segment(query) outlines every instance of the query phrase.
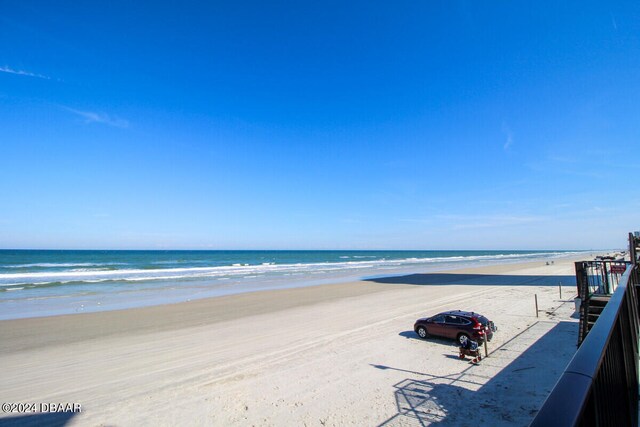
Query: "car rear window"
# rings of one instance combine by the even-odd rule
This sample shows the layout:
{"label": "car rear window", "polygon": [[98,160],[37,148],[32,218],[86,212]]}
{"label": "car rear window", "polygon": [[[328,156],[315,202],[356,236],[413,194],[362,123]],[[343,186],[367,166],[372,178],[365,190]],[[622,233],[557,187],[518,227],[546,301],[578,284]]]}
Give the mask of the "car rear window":
{"label": "car rear window", "polygon": [[486,317],[482,316],[477,316],[476,318],[479,323],[484,326],[487,326],[489,324],[489,320]]}

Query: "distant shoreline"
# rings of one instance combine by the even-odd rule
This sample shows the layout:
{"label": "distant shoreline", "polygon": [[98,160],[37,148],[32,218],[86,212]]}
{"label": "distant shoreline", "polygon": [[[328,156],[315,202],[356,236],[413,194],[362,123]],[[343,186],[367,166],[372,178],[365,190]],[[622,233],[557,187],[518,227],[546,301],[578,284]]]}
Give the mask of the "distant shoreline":
{"label": "distant shoreline", "polygon": [[24,251],[0,258],[0,320],[116,310],[166,304],[266,290],[285,289],[356,281],[369,278],[394,276],[422,272],[446,270],[539,260],[552,260],[589,252],[503,251],[245,251],[29,251]]}
{"label": "distant shoreline", "polygon": [[[205,320],[210,321],[224,321],[236,319],[251,314],[268,313],[301,305],[313,304],[348,297],[354,297],[394,289],[396,285],[384,284],[384,279],[394,279],[429,273],[414,271],[405,274],[374,276],[368,278],[298,287],[259,290],[157,304],[119,308],[92,312],[69,313],[0,320],[0,327],[4,326],[14,330],[15,325],[23,324],[29,325],[27,329],[38,330],[40,324],[44,325],[53,322],[63,325],[77,322],[81,319],[102,324],[114,331],[119,329],[131,331],[138,322],[142,330],[146,329],[145,318],[152,319],[148,326],[172,329],[194,326]],[[504,263],[471,267],[466,265],[455,269],[433,271],[432,274],[457,274],[468,273],[481,274],[487,272],[493,275],[545,265],[543,260],[515,263]],[[557,261],[559,265],[571,260],[582,260],[574,255]],[[21,335],[30,335],[24,329]],[[79,335],[68,334],[76,339]],[[10,342],[0,338],[0,342]],[[106,331],[103,326],[101,333]],[[378,282],[375,286],[370,284]]]}

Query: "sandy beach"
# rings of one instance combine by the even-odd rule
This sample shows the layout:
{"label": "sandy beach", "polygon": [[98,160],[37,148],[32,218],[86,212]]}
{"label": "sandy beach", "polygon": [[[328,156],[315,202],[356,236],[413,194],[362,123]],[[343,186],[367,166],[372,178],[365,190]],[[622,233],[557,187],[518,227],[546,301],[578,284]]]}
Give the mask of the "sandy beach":
{"label": "sandy beach", "polygon": [[[640,419],[640,351],[640,205],[637,186],[640,76],[640,2],[472,2],[263,2],[173,1],[145,2],[8,0],[0,3],[0,378],[0,427],[344,426],[528,426],[536,417],[557,420],[556,416],[602,421]],[[463,330],[482,342],[493,323],[497,328],[480,363],[459,358]],[[450,313],[415,326],[417,320],[457,310],[474,313]],[[543,404],[562,376],[557,398]]]}
{"label": "sandy beach", "polygon": [[[47,414],[1,413],[0,425],[52,423],[80,426],[195,425],[432,425],[527,425],[575,351],[577,331],[573,299],[575,292],[573,258],[565,258],[548,265],[541,261],[375,279],[358,282],[242,294],[174,304],[117,311],[0,321],[1,402],[81,404],[81,413]],[[488,346],[489,356],[477,366],[458,359],[456,343],[440,339],[420,340],[412,330],[415,319],[453,308],[480,312],[495,322],[499,329]],[[533,300],[537,293],[540,312],[537,318]],[[558,285],[563,284],[561,300]]]}

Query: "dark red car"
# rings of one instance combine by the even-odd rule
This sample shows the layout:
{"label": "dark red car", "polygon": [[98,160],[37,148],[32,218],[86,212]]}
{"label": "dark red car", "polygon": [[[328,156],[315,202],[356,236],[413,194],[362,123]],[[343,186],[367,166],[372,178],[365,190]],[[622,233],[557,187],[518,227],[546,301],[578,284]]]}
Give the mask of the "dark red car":
{"label": "dark red car", "polygon": [[415,323],[414,327],[414,331],[423,339],[429,336],[435,336],[454,339],[460,344],[463,340],[462,336],[480,343],[486,339],[490,342],[494,333],[497,329],[491,321],[478,313],[456,310],[440,313],[431,317],[418,319]]}

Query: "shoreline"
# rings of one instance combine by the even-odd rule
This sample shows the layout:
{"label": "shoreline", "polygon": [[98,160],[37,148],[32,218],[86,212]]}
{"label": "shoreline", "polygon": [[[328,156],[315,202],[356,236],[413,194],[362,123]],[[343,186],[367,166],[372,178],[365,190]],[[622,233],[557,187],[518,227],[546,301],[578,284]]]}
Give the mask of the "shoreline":
{"label": "shoreline", "polygon": [[[238,319],[250,315],[268,314],[282,310],[394,290],[402,286],[413,286],[401,283],[391,284],[380,283],[370,284],[378,279],[396,279],[401,280],[406,274],[373,277],[361,280],[287,288],[258,290],[154,305],[90,312],[0,320],[0,352],[26,349],[44,345],[61,344],[126,332],[144,333],[149,331],[172,330]],[[493,275],[512,270],[524,269],[541,265],[541,261],[496,264],[445,270],[437,270],[425,274],[468,273],[482,274],[483,271],[491,271]],[[104,326],[94,331],[81,326],[86,322],[97,323]],[[48,330],[47,334],[36,341],[32,339],[42,330]]]}
{"label": "shoreline", "polygon": [[454,264],[448,263],[441,265],[436,264],[408,265],[389,272],[371,270],[357,274],[345,272],[336,275],[324,277],[315,277],[311,274],[303,278],[293,280],[289,278],[271,278],[264,282],[256,281],[235,284],[231,286],[218,284],[214,281],[203,285],[194,285],[187,282],[176,285],[161,285],[156,289],[138,290],[134,287],[129,289],[125,284],[121,289],[108,292],[71,293],[55,297],[49,296],[42,299],[35,294],[27,300],[20,299],[0,301],[0,307],[6,309],[0,317],[0,321],[61,316],[126,310],[183,303],[214,298],[226,297],[248,293],[302,288],[336,284],[362,282],[379,277],[399,277],[420,271],[425,272],[454,271],[462,269],[551,261],[572,258],[581,255],[592,256],[595,252],[570,252],[560,255],[556,254],[549,257],[523,260],[510,258],[486,260],[471,259],[467,260],[455,259]]}
{"label": "shoreline", "polygon": [[[455,358],[456,347],[445,340],[425,341],[417,339],[411,328],[416,318],[447,309],[475,310],[489,316],[500,327],[490,347],[496,352],[490,362],[476,368],[472,385],[457,381],[458,386],[491,390],[492,378],[507,375],[509,366],[527,355],[528,348],[562,331],[563,340],[543,350],[551,355],[540,362],[548,364],[542,371],[517,371],[517,375],[534,374],[527,386],[542,390],[534,397],[523,395],[522,421],[545,398],[544,391],[555,383],[554,373],[561,371],[576,347],[571,337],[573,300],[557,301],[557,280],[567,281],[563,286],[573,288],[573,259],[563,259],[550,266],[541,261],[468,268],[363,281],[278,290],[260,291],[142,308],[0,321],[0,362],[7,372],[0,387],[0,400],[11,402],[81,402],[83,411],[72,418],[72,425],[206,424],[259,425],[310,424],[342,425],[353,422],[375,426],[400,415],[393,389],[415,371],[412,380],[448,378],[468,365]],[[437,401],[450,407],[447,413],[470,411],[441,395]],[[532,312],[534,292],[544,312],[539,320]],[[501,420],[492,408],[484,409],[491,422]],[[500,370],[491,374],[483,372],[499,366]]]}

